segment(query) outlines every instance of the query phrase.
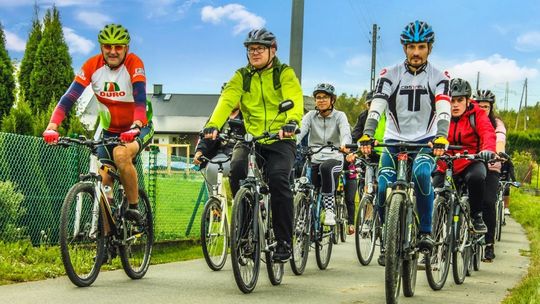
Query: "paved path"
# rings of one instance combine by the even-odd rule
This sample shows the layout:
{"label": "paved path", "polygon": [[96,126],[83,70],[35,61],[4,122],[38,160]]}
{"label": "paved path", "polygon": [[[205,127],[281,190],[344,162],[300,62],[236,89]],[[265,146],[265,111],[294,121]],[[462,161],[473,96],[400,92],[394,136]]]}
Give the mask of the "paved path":
{"label": "paved path", "polygon": [[[222,271],[216,272],[209,270],[203,260],[197,260],[151,266],[147,275],[143,280],[132,281],[121,271],[103,272],[92,286],[87,288],[77,288],[65,277],[35,282],[0,286],[0,303],[12,304],[25,303],[35,304],[42,303],[66,304],[139,303],[159,304],[164,303],[319,303],[384,303],[384,269],[376,264],[375,258],[369,266],[361,266],[356,257],[353,239],[349,237],[347,243],[341,243],[335,247],[329,267],[324,271],[318,270],[312,250],[306,271],[302,276],[295,277],[287,264],[282,286],[272,286],[267,277],[265,268],[261,268],[258,285],[252,294],[243,295],[236,286],[229,261]],[[453,283],[451,274],[443,290],[435,292],[429,288],[423,271],[419,272],[415,296],[411,298],[400,297],[400,303],[500,303],[509,289],[516,285],[527,270],[529,259],[520,255],[520,250],[528,250],[529,246],[523,229],[514,221],[510,219],[507,226],[503,228],[503,241],[496,246],[496,261],[490,264],[482,263],[481,270],[467,277],[463,285],[458,286]]]}

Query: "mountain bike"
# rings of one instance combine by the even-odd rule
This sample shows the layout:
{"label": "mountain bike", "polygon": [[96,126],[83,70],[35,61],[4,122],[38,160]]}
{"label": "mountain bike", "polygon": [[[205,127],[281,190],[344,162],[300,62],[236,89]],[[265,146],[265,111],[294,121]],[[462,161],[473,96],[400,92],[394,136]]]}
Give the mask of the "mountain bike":
{"label": "mountain bike", "polygon": [[506,181],[500,180],[499,182],[497,195],[497,199],[495,208],[496,216],[495,240],[500,241],[502,233],[502,226],[506,225],[506,219],[505,221],[506,216],[504,213],[504,194],[507,189],[512,186],[517,188],[521,187],[519,182]]}
{"label": "mountain bike", "polygon": [[324,225],[324,209],[322,205],[322,195],[311,182],[311,176],[318,173],[312,171],[311,156],[327,148],[335,147],[331,144],[327,144],[320,147],[307,148],[300,151],[306,160],[303,166],[301,177],[295,183],[294,210],[294,226],[292,248],[291,269],[296,275],[300,275],[304,272],[308,257],[311,245],[314,244],[317,264],[320,270],[326,269],[329,263],[332,251],[334,235],[333,226]]}
{"label": "mountain bike", "polygon": [[218,165],[217,182],[212,187],[212,194],[206,202],[201,218],[201,227],[200,231],[201,237],[201,244],[204,257],[209,268],[215,271],[221,270],[226,263],[229,240],[228,213],[227,195],[223,188],[223,165],[231,160],[230,154],[226,159],[218,160],[212,160],[202,155],[200,159],[209,163]]}
{"label": "mountain bike", "polygon": [[[68,277],[76,286],[85,287],[91,285],[97,277],[102,264],[119,255],[123,269],[128,276],[133,279],[140,279],[145,275],[150,264],[150,260],[154,238],[153,225],[153,216],[149,200],[144,190],[139,188],[139,195],[138,210],[144,219],[142,225],[137,225],[125,219],[125,211],[129,207],[119,175],[115,170],[102,164],[101,169],[113,179],[114,187],[105,186],[102,182],[102,177],[96,172],[80,175],[80,181],[71,187],[64,200],[61,212],[59,239],[62,261]],[[102,145],[121,144],[118,138],[109,138],[97,140],[89,140],[83,137],[75,138],[61,137],[57,144],[61,146],[82,146],[89,149],[93,155],[97,155],[97,147]],[[106,196],[111,190],[115,194],[111,202]]]}

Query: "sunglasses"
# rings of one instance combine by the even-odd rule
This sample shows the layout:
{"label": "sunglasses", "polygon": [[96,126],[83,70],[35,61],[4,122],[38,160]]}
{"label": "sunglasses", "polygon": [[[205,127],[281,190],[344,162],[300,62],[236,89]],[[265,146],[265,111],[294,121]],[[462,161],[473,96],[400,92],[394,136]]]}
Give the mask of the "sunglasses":
{"label": "sunglasses", "polygon": [[103,44],[102,45],[103,49],[107,51],[112,51],[113,49],[117,52],[120,52],[126,49],[127,45],[123,44],[123,45]]}

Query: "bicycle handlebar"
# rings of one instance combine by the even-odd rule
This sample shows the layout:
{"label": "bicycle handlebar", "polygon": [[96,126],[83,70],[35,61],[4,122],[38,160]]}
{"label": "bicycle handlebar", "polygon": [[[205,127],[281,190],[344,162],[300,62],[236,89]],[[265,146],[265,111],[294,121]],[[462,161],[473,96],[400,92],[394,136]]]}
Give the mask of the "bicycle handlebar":
{"label": "bicycle handlebar", "polygon": [[85,146],[91,149],[101,146],[121,143],[121,141],[118,137],[114,137],[104,138],[97,140],[88,139],[82,136],[78,138],[64,137],[60,137],[57,144],[58,145],[67,147],[76,144]]}

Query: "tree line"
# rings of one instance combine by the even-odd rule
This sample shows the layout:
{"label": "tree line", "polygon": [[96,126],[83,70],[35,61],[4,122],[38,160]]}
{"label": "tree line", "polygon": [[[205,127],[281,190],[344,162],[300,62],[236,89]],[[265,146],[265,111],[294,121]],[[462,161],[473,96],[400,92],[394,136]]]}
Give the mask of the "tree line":
{"label": "tree line", "polygon": [[[47,10],[41,21],[39,17],[39,8],[36,3],[24,54],[17,71],[7,51],[5,35],[2,23],[0,21],[0,130],[3,132],[37,136],[41,136],[58,101],[73,80],[74,74],[72,67],[72,61],[69,50],[64,38],[59,10],[54,6]],[[87,135],[88,131],[75,114],[73,110],[63,123],[59,131],[63,134],[83,134]]]}

